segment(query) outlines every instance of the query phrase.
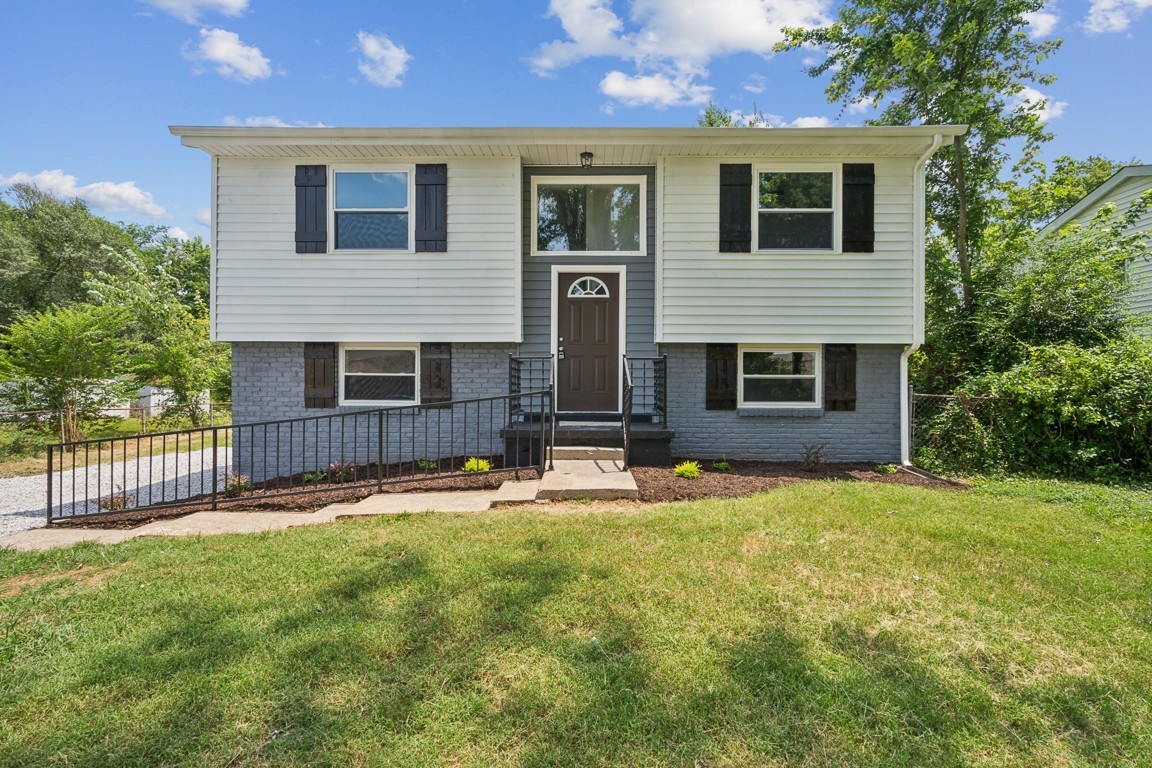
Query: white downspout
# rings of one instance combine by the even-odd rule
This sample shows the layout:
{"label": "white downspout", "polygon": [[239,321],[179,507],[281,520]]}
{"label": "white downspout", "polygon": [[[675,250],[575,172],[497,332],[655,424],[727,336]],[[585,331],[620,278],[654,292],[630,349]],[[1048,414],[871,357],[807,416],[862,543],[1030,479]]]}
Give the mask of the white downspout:
{"label": "white downspout", "polygon": [[913,288],[913,342],[901,353],[899,365],[900,393],[900,447],[901,463],[905,466],[911,466],[911,406],[909,388],[908,362],[910,355],[919,349],[925,338],[925,226],[926,221],[925,200],[925,175],[927,162],[943,144],[943,134],[936,133],[928,150],[917,161],[914,167],[914,213],[913,220],[915,228],[913,244],[914,273]]}

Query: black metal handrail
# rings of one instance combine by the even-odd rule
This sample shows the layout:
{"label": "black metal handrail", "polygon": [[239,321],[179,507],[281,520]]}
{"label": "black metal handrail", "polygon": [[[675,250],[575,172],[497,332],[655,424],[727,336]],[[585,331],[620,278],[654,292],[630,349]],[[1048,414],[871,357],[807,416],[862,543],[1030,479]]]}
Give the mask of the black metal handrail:
{"label": "black metal handrail", "polygon": [[628,470],[629,456],[631,423],[632,419],[634,389],[632,376],[627,355],[623,355],[623,383],[621,419],[623,438],[623,468]]}
{"label": "black metal handrail", "polygon": [[641,415],[651,417],[652,421],[667,425],[667,355],[655,357],[636,357],[624,355],[624,367],[631,378],[634,389],[634,415]]}
{"label": "black metal handrail", "polygon": [[[224,503],[253,501],[343,489],[369,488],[425,480],[454,478],[482,472],[508,472],[529,469],[543,471],[552,438],[546,426],[554,410],[552,386],[513,394],[295,418],[62,443],[48,446],[47,521],[144,509],[196,506],[213,509]],[[521,440],[540,442],[539,463],[522,463]],[[513,430],[510,444],[505,445],[500,430],[514,424],[532,425],[533,431]]]}

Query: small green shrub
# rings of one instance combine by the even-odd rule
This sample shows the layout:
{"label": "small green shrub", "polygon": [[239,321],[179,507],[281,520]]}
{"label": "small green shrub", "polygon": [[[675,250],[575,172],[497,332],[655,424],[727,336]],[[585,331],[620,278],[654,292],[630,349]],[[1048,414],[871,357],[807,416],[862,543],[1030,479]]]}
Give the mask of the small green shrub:
{"label": "small green shrub", "polygon": [[878,474],[886,475],[893,474],[899,471],[899,467],[894,464],[882,464],[877,466],[876,466],[874,471]]}
{"label": "small green shrub", "polygon": [[695,479],[699,476],[701,469],[700,464],[695,461],[685,461],[675,466],[674,471],[675,476],[687,479]]}
{"label": "small green shrub", "polygon": [[419,459],[417,463],[418,468],[425,471],[433,471],[439,469],[439,461],[428,459]]}
{"label": "small green shrub", "polygon": [[817,443],[803,444],[803,467],[806,471],[813,472],[818,471],[827,461],[826,453],[827,449],[827,443]]}
{"label": "small green shrub", "polygon": [[327,478],[327,473],[324,471],[312,472],[304,473],[303,480],[306,483],[319,483],[325,481]]}
{"label": "small green shrub", "polygon": [[711,466],[712,470],[716,472],[722,472],[720,473],[730,472],[732,468],[730,463],[725,460],[714,461]]}
{"label": "small green shrub", "polygon": [[469,473],[478,473],[489,472],[491,469],[491,464],[488,460],[476,457],[469,457],[466,461],[463,467],[463,471]]}
{"label": "small green shrub", "polygon": [[226,477],[225,484],[225,496],[229,498],[235,498],[240,496],[244,493],[253,489],[253,485],[250,481],[249,477],[238,472],[233,472]]}

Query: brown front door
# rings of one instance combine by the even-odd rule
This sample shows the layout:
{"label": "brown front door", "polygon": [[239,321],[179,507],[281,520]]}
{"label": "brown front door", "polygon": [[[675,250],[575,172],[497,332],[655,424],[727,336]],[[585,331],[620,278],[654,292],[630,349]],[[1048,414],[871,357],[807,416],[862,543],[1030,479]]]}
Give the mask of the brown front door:
{"label": "brown front door", "polygon": [[616,273],[559,273],[558,278],[557,327],[557,407],[559,411],[613,412],[618,410],[620,363],[620,275]]}

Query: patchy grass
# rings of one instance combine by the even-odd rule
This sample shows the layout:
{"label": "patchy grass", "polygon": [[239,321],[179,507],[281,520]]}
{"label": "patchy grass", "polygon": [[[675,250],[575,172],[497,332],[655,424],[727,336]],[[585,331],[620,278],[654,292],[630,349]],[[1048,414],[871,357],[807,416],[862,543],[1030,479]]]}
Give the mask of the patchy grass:
{"label": "patchy grass", "polygon": [[750,498],[668,504],[524,509],[465,515],[410,515],[261,535],[147,540],[34,554],[0,552],[0,765],[183,765],[960,766],[1145,765],[1152,750],[1152,517],[1136,491],[1058,492],[1062,486],[986,485],[967,493],[875,484],[822,482],[789,486]]}

